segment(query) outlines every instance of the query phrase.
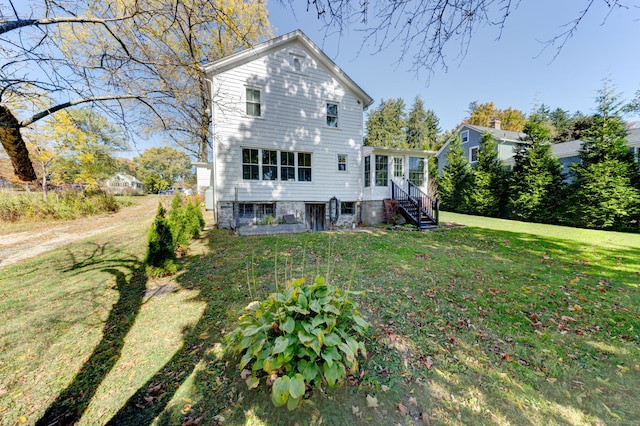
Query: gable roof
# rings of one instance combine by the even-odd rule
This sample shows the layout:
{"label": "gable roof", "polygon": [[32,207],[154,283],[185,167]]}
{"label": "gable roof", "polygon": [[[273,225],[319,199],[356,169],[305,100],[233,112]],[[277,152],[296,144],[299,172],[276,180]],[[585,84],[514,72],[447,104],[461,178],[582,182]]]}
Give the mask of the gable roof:
{"label": "gable roof", "polygon": [[459,129],[460,129],[457,133],[465,127],[475,130],[480,133],[490,133],[494,138],[499,140],[506,141],[522,142],[521,139],[527,136],[525,133],[501,129],[497,129],[490,127],[480,126],[468,124],[462,124]]}
{"label": "gable roof", "polygon": [[345,73],[316,45],[300,30],[294,31],[280,36],[207,64],[203,66],[204,72],[209,75],[213,75],[228,70],[257,58],[291,43],[299,43],[319,62],[325,66],[338,81],[347,87],[361,99],[365,108],[369,106],[374,102],[373,98],[369,95]]}
{"label": "gable roof", "polygon": [[[575,156],[578,156],[583,143],[582,139],[552,144],[552,154],[558,158],[563,158]],[[631,127],[628,131],[627,138],[627,146],[632,147],[640,147],[640,128]]]}
{"label": "gable roof", "polygon": [[[491,127],[480,126],[463,123],[458,126],[452,134],[457,135],[466,128],[473,130],[480,133],[490,133],[494,139],[505,142],[506,141],[522,143],[528,143],[520,139],[527,137],[525,133],[493,128]],[[449,138],[436,153],[436,157],[440,157],[441,153],[447,148],[451,141]]]}

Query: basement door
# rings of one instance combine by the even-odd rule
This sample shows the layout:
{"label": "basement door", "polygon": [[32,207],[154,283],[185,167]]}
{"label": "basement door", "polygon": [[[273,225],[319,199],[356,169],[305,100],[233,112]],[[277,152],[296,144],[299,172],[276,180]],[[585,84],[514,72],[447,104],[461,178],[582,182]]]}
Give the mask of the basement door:
{"label": "basement door", "polygon": [[313,231],[325,231],[325,226],[326,204],[305,204],[305,218],[307,228]]}

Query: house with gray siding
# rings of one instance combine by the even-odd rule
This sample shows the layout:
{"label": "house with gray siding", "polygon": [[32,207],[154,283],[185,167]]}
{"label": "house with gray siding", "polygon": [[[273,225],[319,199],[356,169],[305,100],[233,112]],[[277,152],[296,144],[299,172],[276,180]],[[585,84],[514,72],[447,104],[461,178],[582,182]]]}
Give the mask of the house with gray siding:
{"label": "house with gray siding", "polygon": [[[461,124],[454,133],[460,137],[462,148],[465,156],[471,165],[475,164],[478,160],[478,153],[480,148],[482,137],[485,133],[490,133],[497,144],[498,157],[505,165],[514,155],[518,145],[524,143],[525,133],[506,130],[501,129],[501,125],[500,120],[494,119],[491,123],[490,127],[479,126],[468,124]],[[447,163],[446,157],[449,151],[450,139],[437,151],[436,155],[438,162],[438,175],[442,176],[442,172]]]}
{"label": "house with gray siding", "polygon": [[309,230],[327,230],[330,225],[350,227],[361,223],[367,225],[379,223],[383,220],[383,199],[391,197],[393,185],[415,180],[414,184],[427,192],[427,157],[434,152],[415,150],[395,150],[363,146],[364,111],[373,103],[373,98],[349,77],[304,34],[297,30],[203,66],[210,83],[213,145],[213,159],[207,163],[195,163],[199,190],[205,193],[206,208],[213,211],[215,221],[219,227],[235,228],[245,223],[258,223],[268,217],[306,224]]}

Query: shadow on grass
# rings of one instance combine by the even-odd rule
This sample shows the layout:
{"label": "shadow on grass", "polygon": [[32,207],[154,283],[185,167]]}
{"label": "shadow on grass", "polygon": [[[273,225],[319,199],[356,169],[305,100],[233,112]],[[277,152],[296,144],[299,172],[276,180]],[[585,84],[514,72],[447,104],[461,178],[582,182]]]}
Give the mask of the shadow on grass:
{"label": "shadow on grass", "polygon": [[[142,304],[146,286],[147,278],[144,266],[134,261],[128,266],[119,262],[107,262],[113,264],[101,270],[115,276],[115,287],[119,294],[119,298],[112,308],[104,326],[102,339],[71,383],[48,408],[36,424],[40,426],[63,425],[75,424],[79,421],[101,383],[117,362],[124,344],[124,339],[134,323]],[[91,260],[93,256],[80,262],[74,262],[72,269],[96,265]],[[120,269],[131,271],[131,277],[127,281],[127,274]],[[104,250],[97,247],[95,254]]]}

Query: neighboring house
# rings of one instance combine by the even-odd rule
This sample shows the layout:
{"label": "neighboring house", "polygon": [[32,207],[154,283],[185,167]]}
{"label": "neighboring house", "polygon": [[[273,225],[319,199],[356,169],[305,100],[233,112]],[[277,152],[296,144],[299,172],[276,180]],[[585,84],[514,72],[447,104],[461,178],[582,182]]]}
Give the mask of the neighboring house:
{"label": "neighboring house", "polygon": [[111,177],[105,183],[104,189],[109,192],[116,194],[135,194],[143,192],[143,186],[142,182],[135,177],[124,173],[117,173]]}
{"label": "neighboring house", "polygon": [[380,223],[383,219],[383,199],[391,197],[395,183],[405,184],[412,177],[420,190],[427,191],[427,158],[432,152],[416,150],[396,150],[363,146],[364,111],[374,100],[347,75],[306,36],[297,30],[203,66],[207,77],[211,84],[213,133],[213,163],[195,163],[199,190],[205,189],[205,204],[214,214],[214,221],[221,227],[234,228],[244,223],[257,223],[270,216],[306,224],[310,230],[324,230],[331,224],[338,226]]}
{"label": "neighboring house", "polygon": [[[579,153],[582,147],[583,141],[581,140],[573,140],[570,141],[552,144],[552,154],[559,160],[562,165],[565,176],[567,182],[572,182],[573,180],[572,172],[570,168],[571,165],[580,161]],[[627,140],[627,145],[633,154],[637,162],[640,161],[640,127],[630,127],[628,131]]]}
{"label": "neighboring house", "polygon": [[[506,130],[502,130],[500,120],[493,119],[490,127],[479,126],[468,124],[462,124],[456,129],[455,134],[460,136],[462,148],[465,156],[472,165],[478,161],[478,154],[480,147],[482,137],[484,133],[490,133],[497,143],[498,157],[505,165],[509,165],[509,160],[513,158],[518,145],[524,143],[522,139],[526,136],[525,133]],[[449,151],[449,146],[452,140],[448,140],[440,149],[436,154],[438,162],[438,175],[441,176],[444,168],[447,164],[446,157]]]}

